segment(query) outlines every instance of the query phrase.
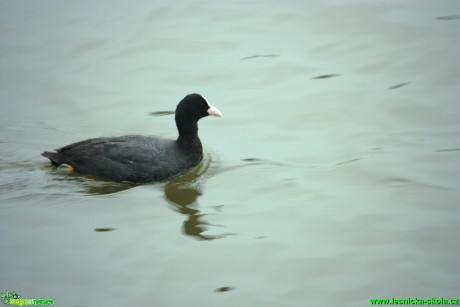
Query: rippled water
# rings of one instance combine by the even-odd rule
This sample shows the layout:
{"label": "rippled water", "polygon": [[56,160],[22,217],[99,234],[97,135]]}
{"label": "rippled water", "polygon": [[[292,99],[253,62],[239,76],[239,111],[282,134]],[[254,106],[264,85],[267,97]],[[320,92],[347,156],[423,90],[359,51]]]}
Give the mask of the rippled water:
{"label": "rippled water", "polygon": [[[369,306],[371,298],[456,298],[460,284],[460,248],[457,240],[460,229],[460,108],[458,102],[460,91],[460,4],[456,1],[396,1],[374,2],[333,0],[301,2],[226,2],[80,1],[0,2],[0,264],[0,291],[15,291],[25,298],[54,298],[57,306]],[[195,170],[166,182],[138,186],[112,183],[88,177],[59,174],[39,153],[87,138],[131,134],[156,135],[169,138],[177,137],[172,113],[178,101],[190,92],[200,92],[224,113],[223,119],[207,118],[200,121],[200,134],[205,150],[205,160]]]}

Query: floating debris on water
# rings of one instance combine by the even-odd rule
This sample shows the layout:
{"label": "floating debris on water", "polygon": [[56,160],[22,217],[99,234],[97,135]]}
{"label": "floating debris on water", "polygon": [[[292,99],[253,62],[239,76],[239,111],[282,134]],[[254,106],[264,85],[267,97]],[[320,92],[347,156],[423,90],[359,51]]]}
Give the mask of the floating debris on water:
{"label": "floating debris on water", "polygon": [[234,290],[234,288],[232,287],[222,287],[218,288],[214,291],[217,292],[226,292]]}
{"label": "floating debris on water", "polygon": [[115,228],[95,228],[94,231],[99,232],[107,232],[112,231],[117,229]]}
{"label": "floating debris on water", "polygon": [[323,79],[330,78],[334,77],[341,76],[341,74],[324,74],[326,75],[322,75],[311,78],[314,79]]}
{"label": "floating debris on water", "polygon": [[241,60],[245,60],[257,58],[273,58],[278,57],[281,55],[273,54],[267,54],[265,55],[257,55],[249,56],[241,58]]}
{"label": "floating debris on water", "polygon": [[405,82],[389,87],[389,89],[396,89],[407,85],[411,83],[412,82]]}
{"label": "floating debris on water", "polygon": [[337,163],[336,164],[336,165],[340,165],[353,162],[364,159],[362,158],[355,158],[357,159],[353,159]]}
{"label": "floating debris on water", "polygon": [[460,148],[448,148],[444,149],[439,149],[435,151],[437,152],[445,152],[456,151],[460,151]]}
{"label": "floating debris on water", "polygon": [[460,19],[460,13],[459,15],[455,15],[445,16],[436,17],[436,19],[443,20],[453,20]]}
{"label": "floating debris on water", "polygon": [[175,113],[175,111],[159,111],[155,112],[149,112],[148,114],[152,116],[162,116],[171,115]]}

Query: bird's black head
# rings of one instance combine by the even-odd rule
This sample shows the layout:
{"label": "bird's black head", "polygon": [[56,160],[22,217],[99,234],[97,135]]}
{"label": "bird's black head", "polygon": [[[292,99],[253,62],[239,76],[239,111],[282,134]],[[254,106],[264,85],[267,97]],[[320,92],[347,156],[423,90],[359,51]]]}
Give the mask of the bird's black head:
{"label": "bird's black head", "polygon": [[186,118],[192,121],[197,121],[202,118],[211,115],[219,117],[222,117],[222,113],[216,108],[209,104],[205,97],[197,93],[193,93],[188,95],[181,100],[178,105],[176,109],[176,121],[178,118]]}

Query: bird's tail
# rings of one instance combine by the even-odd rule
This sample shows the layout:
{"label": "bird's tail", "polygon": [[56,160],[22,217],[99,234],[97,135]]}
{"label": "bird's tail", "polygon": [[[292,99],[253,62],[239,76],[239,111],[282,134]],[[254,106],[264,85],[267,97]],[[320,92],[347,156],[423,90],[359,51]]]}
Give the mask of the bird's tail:
{"label": "bird's tail", "polygon": [[56,152],[48,152],[46,151],[42,153],[42,157],[43,156],[49,159],[53,165],[58,166],[61,164],[62,164],[62,155]]}

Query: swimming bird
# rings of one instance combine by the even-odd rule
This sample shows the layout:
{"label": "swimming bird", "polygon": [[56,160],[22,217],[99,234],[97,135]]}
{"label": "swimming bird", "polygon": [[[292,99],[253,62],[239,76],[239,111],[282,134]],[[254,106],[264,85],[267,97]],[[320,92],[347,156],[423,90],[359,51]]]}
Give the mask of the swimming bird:
{"label": "swimming bird", "polygon": [[202,145],[198,135],[198,122],[201,118],[211,115],[222,118],[222,113],[215,107],[208,103],[207,99],[201,95],[194,93],[186,96],[178,104],[175,111],[175,120],[179,136],[176,140],[136,135],[130,135],[115,137],[104,137],[85,140],[68,145],[51,152],[46,151],[41,154],[50,160],[53,165],[58,166],[58,169],[83,174],[87,174],[118,182],[146,183],[164,180],[183,173],[198,165],[203,157]]}

